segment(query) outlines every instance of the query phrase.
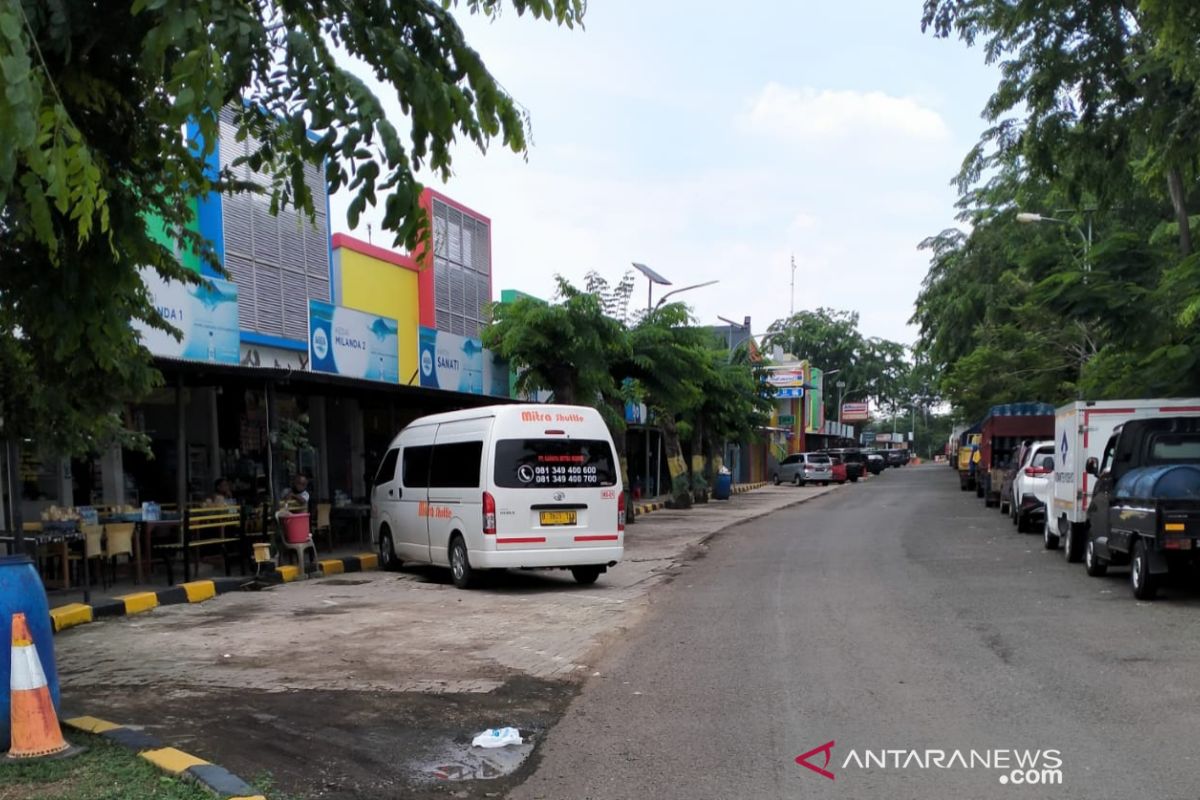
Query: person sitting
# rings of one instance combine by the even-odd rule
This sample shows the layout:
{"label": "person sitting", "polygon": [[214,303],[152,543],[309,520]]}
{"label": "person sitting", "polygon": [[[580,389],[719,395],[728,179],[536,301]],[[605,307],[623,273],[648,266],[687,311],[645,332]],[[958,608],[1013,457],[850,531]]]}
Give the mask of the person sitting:
{"label": "person sitting", "polygon": [[214,485],[214,492],[212,496],[209,500],[209,504],[215,506],[226,506],[237,505],[237,501],[233,495],[232,484],[228,478],[222,477],[217,479]]}
{"label": "person sitting", "polygon": [[296,473],[293,477],[290,487],[284,491],[281,499],[283,504],[289,511],[296,512],[307,511],[311,513],[311,495],[307,476],[302,473]]}

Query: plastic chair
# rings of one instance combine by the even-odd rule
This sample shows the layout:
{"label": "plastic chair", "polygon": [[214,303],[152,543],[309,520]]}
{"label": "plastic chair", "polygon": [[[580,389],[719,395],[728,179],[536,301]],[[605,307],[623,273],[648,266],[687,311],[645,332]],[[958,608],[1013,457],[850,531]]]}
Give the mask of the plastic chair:
{"label": "plastic chair", "polygon": [[135,523],[111,523],[104,526],[106,541],[104,552],[104,559],[109,563],[112,577],[112,583],[116,582],[116,571],[117,557],[124,554],[127,558],[127,564],[132,568],[133,554],[133,538],[135,530]]}
{"label": "plastic chair", "polygon": [[91,563],[93,559],[100,559],[101,563],[100,575],[103,588],[107,588],[107,581],[105,577],[103,566],[105,555],[103,542],[105,531],[102,525],[84,525],[81,530],[85,534],[84,549],[82,553],[71,553],[68,557],[71,562],[83,562],[82,568],[88,570],[91,575]]}
{"label": "plastic chair", "polygon": [[[307,513],[297,514],[292,514],[284,510],[275,513],[281,555],[286,550],[295,553],[301,574],[307,574],[304,557],[307,550],[312,549],[312,563],[315,571],[318,560],[317,550],[311,532],[310,519]],[[303,517],[303,530],[307,532],[305,539],[298,536],[289,536],[289,532],[297,529],[288,526],[287,519],[296,519]],[[293,526],[300,527],[301,523],[297,522]]]}

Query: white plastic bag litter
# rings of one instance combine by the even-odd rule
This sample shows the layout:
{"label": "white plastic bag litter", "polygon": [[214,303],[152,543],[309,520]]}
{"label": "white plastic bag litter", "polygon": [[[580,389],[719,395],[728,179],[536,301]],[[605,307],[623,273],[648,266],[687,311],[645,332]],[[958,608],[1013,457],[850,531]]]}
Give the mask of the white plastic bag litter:
{"label": "white plastic bag litter", "polygon": [[513,744],[522,744],[522,738],[517,728],[510,727],[488,729],[475,737],[472,742],[472,746],[484,748],[498,748]]}

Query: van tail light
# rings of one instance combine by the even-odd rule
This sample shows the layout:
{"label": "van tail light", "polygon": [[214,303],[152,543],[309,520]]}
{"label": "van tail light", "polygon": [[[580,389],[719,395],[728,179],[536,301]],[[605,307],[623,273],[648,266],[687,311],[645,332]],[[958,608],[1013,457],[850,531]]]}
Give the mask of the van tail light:
{"label": "van tail light", "polygon": [[626,517],[626,506],[625,491],[618,492],[617,510],[618,514],[617,529],[618,533],[623,533],[625,529]]}
{"label": "van tail light", "polygon": [[496,506],[494,498],[489,492],[484,492],[482,500],[483,524],[483,533],[486,535],[495,535],[497,532],[497,525]]}
{"label": "van tail light", "polygon": [[1051,473],[1051,469],[1043,467],[1027,467],[1024,471],[1027,476],[1034,477],[1047,475]]}

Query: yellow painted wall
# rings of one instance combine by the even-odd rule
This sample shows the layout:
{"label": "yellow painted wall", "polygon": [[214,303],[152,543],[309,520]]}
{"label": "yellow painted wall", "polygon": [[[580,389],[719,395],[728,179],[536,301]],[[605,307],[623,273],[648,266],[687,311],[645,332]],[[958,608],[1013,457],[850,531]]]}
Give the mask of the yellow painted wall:
{"label": "yellow painted wall", "polygon": [[[418,359],[419,291],[417,272],[343,247],[334,249],[334,257],[337,262],[335,273],[340,275],[339,305],[396,319],[398,323],[399,375],[401,383],[409,383],[417,371]],[[413,379],[413,384],[419,383],[419,379]]]}

